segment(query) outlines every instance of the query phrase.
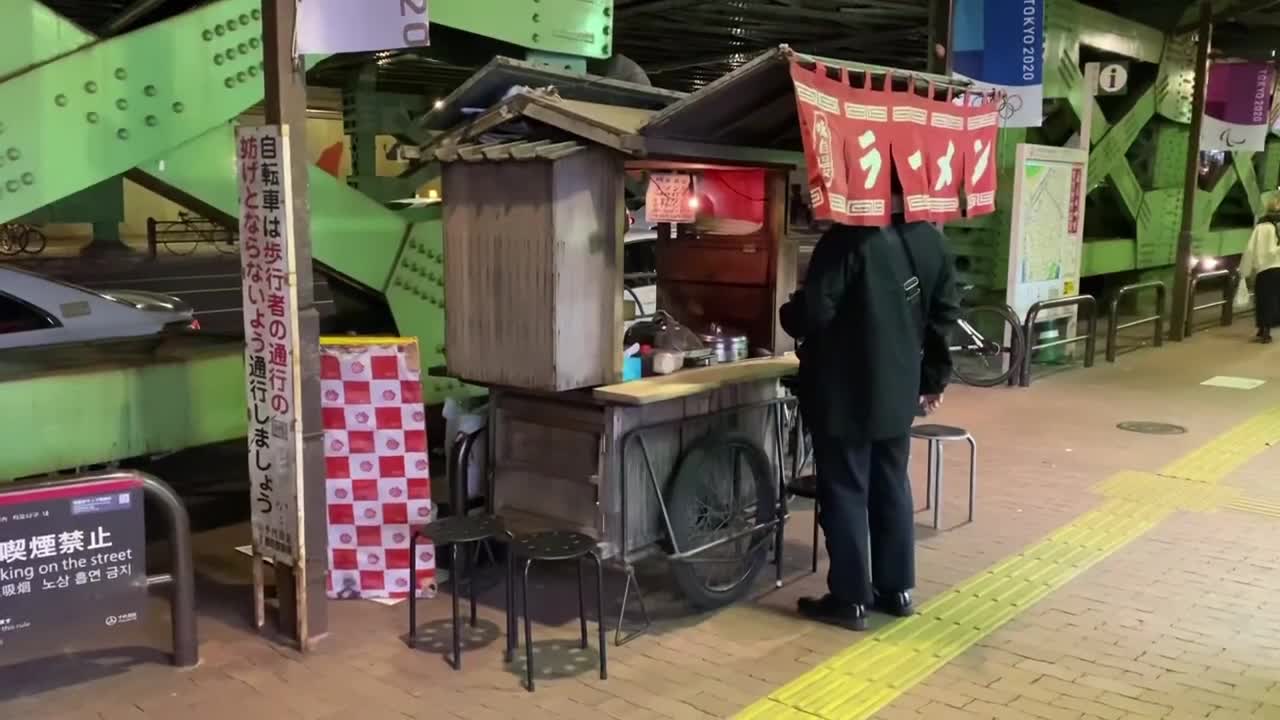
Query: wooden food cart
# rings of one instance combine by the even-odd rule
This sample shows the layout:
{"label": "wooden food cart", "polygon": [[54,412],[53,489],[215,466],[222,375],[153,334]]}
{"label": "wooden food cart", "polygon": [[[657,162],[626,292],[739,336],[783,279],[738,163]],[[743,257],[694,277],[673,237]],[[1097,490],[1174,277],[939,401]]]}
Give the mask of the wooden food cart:
{"label": "wooden food cart", "polygon": [[[515,531],[570,528],[598,538],[601,553],[627,569],[622,614],[636,582],[632,563],[654,553],[668,556],[676,582],[692,605],[714,608],[741,598],[767,563],[770,543],[779,546],[787,513],[783,467],[786,396],[778,381],[797,369],[792,342],[780,327],[777,310],[796,286],[796,245],[788,238],[790,175],[804,160],[789,64],[798,56],[782,47],[660,110],[569,99],[550,89],[517,91],[428,146],[429,157],[443,164],[447,370],[452,376],[489,388],[489,506]],[[647,173],[686,173],[700,191],[729,188],[709,199],[734,208],[735,223],[660,224],[657,243],[657,306],[697,332],[717,322],[743,331],[756,358],[623,382],[625,183]]]}

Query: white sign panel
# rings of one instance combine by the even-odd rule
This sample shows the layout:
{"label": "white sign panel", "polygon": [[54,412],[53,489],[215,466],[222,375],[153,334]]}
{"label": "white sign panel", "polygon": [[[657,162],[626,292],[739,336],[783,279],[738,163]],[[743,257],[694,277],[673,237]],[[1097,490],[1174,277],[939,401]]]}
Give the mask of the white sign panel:
{"label": "white sign panel", "polygon": [[240,200],[240,236],[248,414],[248,459],[252,493],[252,537],[259,554],[290,566],[300,555],[300,516],[303,505],[300,465],[301,439],[297,401],[301,397],[298,344],[296,266],[289,235],[292,217],[288,133],[279,126],[237,128],[237,166]]}
{"label": "white sign panel", "polygon": [[[1079,149],[1023,144],[1018,147],[1013,195],[1007,302],[1019,317],[1024,317],[1031,306],[1037,302],[1078,294],[1081,270],[1085,192],[1088,153]],[[1065,308],[1040,314],[1040,318],[1074,317],[1075,308]]]}
{"label": "white sign panel", "polygon": [[302,54],[322,54],[376,51],[429,46],[428,0],[298,0],[297,31],[297,53]]}
{"label": "white sign panel", "polygon": [[650,175],[646,196],[645,214],[648,221],[652,223],[693,223],[696,219],[696,204],[693,193],[692,179],[691,175],[676,173],[654,173]]}

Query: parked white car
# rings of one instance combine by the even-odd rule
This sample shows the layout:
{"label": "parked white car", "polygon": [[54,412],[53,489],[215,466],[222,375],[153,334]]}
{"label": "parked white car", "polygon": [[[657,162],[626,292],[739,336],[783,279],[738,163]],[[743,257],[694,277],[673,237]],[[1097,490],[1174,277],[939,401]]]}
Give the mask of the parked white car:
{"label": "parked white car", "polygon": [[193,330],[199,327],[189,304],[171,296],[141,291],[94,291],[15,268],[0,266],[0,349],[95,341],[156,335],[169,330]]}

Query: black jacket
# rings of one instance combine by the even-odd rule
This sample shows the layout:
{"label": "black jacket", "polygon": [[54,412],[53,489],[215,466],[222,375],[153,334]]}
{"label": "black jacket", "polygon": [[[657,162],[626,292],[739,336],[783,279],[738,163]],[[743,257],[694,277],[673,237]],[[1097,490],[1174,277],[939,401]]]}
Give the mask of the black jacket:
{"label": "black jacket", "polygon": [[[892,225],[883,229],[833,226],[819,241],[811,257],[803,288],[781,311],[784,328],[799,339],[801,401],[806,422],[814,433],[855,441],[869,441],[906,435],[918,411],[920,394],[940,394],[946,387],[952,367],[946,334],[959,313],[952,258],[946,250],[944,236],[930,223]],[[913,260],[920,283],[919,298],[912,300],[909,290]]]}

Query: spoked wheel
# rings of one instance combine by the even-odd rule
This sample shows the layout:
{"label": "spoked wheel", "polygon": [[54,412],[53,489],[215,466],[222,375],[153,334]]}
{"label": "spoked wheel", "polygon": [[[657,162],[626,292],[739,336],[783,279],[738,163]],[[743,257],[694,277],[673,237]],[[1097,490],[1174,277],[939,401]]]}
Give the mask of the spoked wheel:
{"label": "spoked wheel", "polygon": [[25,229],[22,238],[21,251],[33,255],[37,255],[44,251],[47,245],[47,239],[43,232],[33,226]]}
{"label": "spoked wheel", "polygon": [[0,226],[0,255],[11,256],[19,254],[23,251],[23,234],[22,229],[15,226]]}
{"label": "spoked wheel", "polygon": [[981,387],[992,387],[1007,382],[1016,370],[1020,360],[1024,341],[1021,327],[1012,311],[1006,307],[993,305],[967,308],[958,322],[953,325],[948,338],[956,377],[966,384]]}
{"label": "spoked wheel", "polygon": [[675,581],[691,605],[702,610],[715,609],[739,600],[749,592],[755,579],[766,563],[768,546],[773,537],[773,529],[750,530],[775,518],[777,502],[776,481],[768,457],[760,446],[748,436],[711,434],[691,446],[681,459],[669,493],[668,506],[675,544],[682,553],[720,542],[693,557],[673,561],[671,566]]}

